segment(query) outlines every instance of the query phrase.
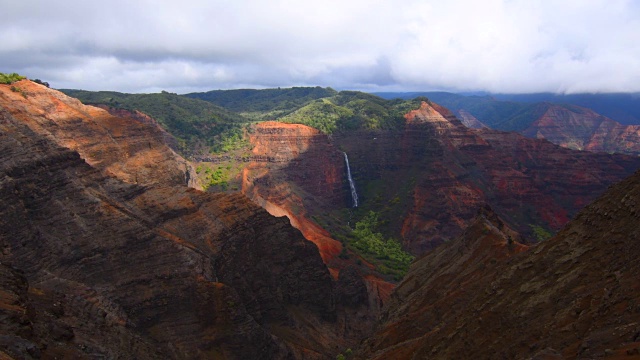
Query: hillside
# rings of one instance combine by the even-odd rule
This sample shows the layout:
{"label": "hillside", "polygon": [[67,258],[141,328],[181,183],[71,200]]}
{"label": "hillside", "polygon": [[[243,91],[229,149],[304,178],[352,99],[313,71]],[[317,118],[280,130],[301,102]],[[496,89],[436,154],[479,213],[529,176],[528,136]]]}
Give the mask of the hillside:
{"label": "hillside", "polygon": [[[545,94],[492,96],[464,95],[441,92],[426,92],[424,93],[400,93],[396,96],[403,97],[422,95],[452,110],[468,127],[475,128],[487,127],[505,131],[516,131],[530,138],[544,138],[555,144],[572,149],[596,152],[619,153],[635,155],[640,154],[640,147],[638,140],[640,136],[640,125],[624,125],[591,109],[598,108],[616,116],[625,111],[637,112],[640,116],[640,98],[630,95],[616,94],[589,95],[543,96]],[[382,96],[392,98],[394,93],[383,93]],[[621,103],[622,107],[615,109],[614,105]],[[591,99],[594,103],[589,103],[585,99]],[[567,103],[557,103],[564,99]],[[541,100],[546,102],[533,102]]]}
{"label": "hillside", "polygon": [[243,128],[247,120],[238,114],[205,101],[190,98],[166,92],[151,94],[129,94],[103,91],[95,92],[80,90],[60,90],[66,94],[76,98],[86,104],[95,105],[104,105],[106,109],[135,111],[139,111],[151,117],[156,121],[177,140],[177,150],[188,156],[225,151],[244,145],[240,140],[243,133]]}
{"label": "hillside", "polygon": [[640,196],[640,172],[612,187],[601,197],[582,211],[556,236],[527,250],[510,239],[494,220],[481,213],[462,236],[444,245],[414,263],[409,274],[392,295],[392,300],[383,317],[384,321],[374,336],[366,341],[355,358],[360,359],[431,359],[474,358],[478,359],[513,358],[567,359],[606,358],[637,358],[640,353],[640,317],[637,306],[640,300],[640,293],[637,282],[640,232],[638,228]]}
{"label": "hillside", "polygon": [[330,88],[312,87],[292,87],[294,88],[276,89],[264,89],[260,90],[252,89],[226,90],[217,90],[201,93],[192,93],[184,95],[191,98],[204,100],[230,110],[241,114],[247,118],[256,121],[272,120],[286,115],[314,100],[330,97],[336,95],[336,91]]}
{"label": "hillside", "polygon": [[[408,122],[404,115],[419,107],[424,99],[390,100],[359,92],[344,91],[322,99],[312,100],[278,121],[311,126],[330,136],[325,138],[305,130],[291,139],[286,126],[269,128],[269,145],[260,146],[261,124],[248,125],[240,142],[245,149],[190,157],[198,161],[196,175],[206,189],[216,191],[242,191],[263,207],[277,203],[280,210],[270,210],[274,214],[287,214],[293,223],[305,228],[308,240],[328,237],[346,244],[349,251],[361,252],[350,244],[355,242],[351,227],[372,211],[380,216],[379,230],[385,237],[399,240],[416,256],[460,234],[472,219],[477,208],[488,204],[529,241],[535,242],[558,230],[580,209],[608,186],[638,168],[637,159],[583,154],[565,151],[541,141],[529,141],[503,133],[486,130],[476,133],[467,130],[453,114],[434,104],[427,121]],[[322,93],[318,87],[276,90],[214,92],[220,97],[228,96],[233,99],[254,97],[273,106],[284,106],[283,94],[304,95],[313,90]],[[350,198],[341,151],[348,154],[362,204],[359,208],[349,210]],[[308,173],[307,166],[334,171],[330,182],[319,186],[316,172]],[[329,258],[334,259],[341,246],[331,245]],[[315,228],[323,228],[331,234],[319,236]],[[330,143],[327,149],[316,144]]]}
{"label": "hillside", "polygon": [[525,136],[535,138],[544,138],[554,143],[567,148],[597,152],[618,153],[623,153],[635,155],[640,155],[640,125],[623,125],[599,114],[589,109],[576,106],[562,106],[547,104],[541,104],[536,106],[542,114],[537,119],[521,132]]}
{"label": "hillside", "polygon": [[120,118],[28,80],[13,83],[21,92],[12,91],[8,85],[0,85],[0,275],[0,318],[0,357],[9,359],[60,358],[190,359],[195,358],[333,359],[340,350],[353,346],[369,332],[381,300],[356,269],[347,269],[333,279],[316,246],[304,238],[286,219],[273,217],[241,194],[205,193],[187,186],[183,160],[162,143],[163,135],[156,127],[133,118]]}

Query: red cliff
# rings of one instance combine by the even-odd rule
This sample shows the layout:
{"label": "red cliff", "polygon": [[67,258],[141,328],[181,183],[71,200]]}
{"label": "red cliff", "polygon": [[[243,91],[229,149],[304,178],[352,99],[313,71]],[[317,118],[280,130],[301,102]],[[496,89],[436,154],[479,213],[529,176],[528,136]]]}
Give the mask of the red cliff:
{"label": "red cliff", "polygon": [[165,142],[166,134],[159,127],[143,123],[136,117],[117,117],[100,108],[84,105],[77,100],[26,79],[13,84],[20,92],[11,91],[11,86],[0,86],[0,106],[36,133],[63,147],[77,151],[90,165],[102,169],[107,174],[118,178],[129,183],[178,185],[187,184],[194,187],[199,187],[190,164],[167,146]]}
{"label": "red cliff", "polygon": [[568,148],[596,152],[621,153],[639,155],[640,151],[640,125],[623,125],[611,119],[601,115],[589,109],[577,106],[540,104],[545,109],[542,115],[537,119],[526,129],[521,132],[526,136],[533,138],[544,138],[555,144]]}
{"label": "red cliff", "polygon": [[479,217],[460,237],[442,246],[414,263],[410,272],[393,294],[379,330],[357,352],[356,359],[438,359],[469,358],[484,359],[507,358],[532,358],[536,359],[637,358],[640,353],[640,313],[637,308],[640,298],[637,276],[640,266],[637,259],[640,255],[640,232],[637,225],[640,220],[640,172],[612,187],[598,200],[586,208],[556,236],[528,250],[512,241],[484,216]]}
{"label": "red cliff", "polygon": [[556,146],[544,140],[528,139],[520,135],[489,130],[473,130],[465,127],[447,111],[440,112],[436,105],[424,102],[421,108],[406,115],[407,121],[404,131],[354,132],[333,135],[334,142],[349,154],[354,178],[363,190],[360,195],[363,205],[381,212],[381,217],[389,219],[389,230],[401,232],[405,246],[417,254],[421,254],[439,244],[460,235],[473,219],[478,208],[488,204],[508,223],[521,233],[532,239],[534,224],[557,231],[580,209],[591,201],[609,185],[624,178],[640,167],[640,159],[636,157],[578,152]]}

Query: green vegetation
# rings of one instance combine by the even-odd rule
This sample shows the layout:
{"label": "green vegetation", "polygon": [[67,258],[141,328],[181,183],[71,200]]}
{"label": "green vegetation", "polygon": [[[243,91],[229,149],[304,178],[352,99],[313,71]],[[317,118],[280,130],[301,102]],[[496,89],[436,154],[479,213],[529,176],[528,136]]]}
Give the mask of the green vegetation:
{"label": "green vegetation", "polygon": [[539,225],[533,225],[531,224],[529,225],[532,230],[537,241],[542,241],[547,239],[553,236],[553,234]]}
{"label": "green vegetation", "polygon": [[3,73],[0,73],[0,84],[11,84],[26,78],[25,76],[22,76],[16,73],[7,74]]}
{"label": "green vegetation", "polygon": [[383,235],[378,230],[379,223],[378,218],[378,214],[371,210],[364,218],[357,222],[352,234],[355,241],[352,242],[353,247],[358,250],[369,260],[380,263],[379,269],[382,273],[387,274],[394,275],[396,280],[400,280],[408,270],[409,266],[415,257],[401,249],[401,245],[397,240],[390,238],[385,239]]}
{"label": "green vegetation", "polygon": [[317,129],[325,133],[330,134],[336,131],[340,122],[346,119],[349,119],[354,116],[353,111],[347,108],[336,105],[327,99],[319,99],[301,108],[289,115],[278,119],[280,122],[303,124]]}
{"label": "green vegetation", "polygon": [[156,119],[160,125],[175,137],[178,141],[179,151],[186,155],[192,155],[196,150],[207,153],[211,152],[216,153],[237,149],[247,145],[243,135],[248,121],[240,115],[205,101],[190,98],[167,92],[151,94],[128,94],[104,91],[94,92],[79,90],[61,90],[66,94],[77,98],[86,104],[101,104],[131,111],[138,110]]}
{"label": "green vegetation", "polygon": [[404,114],[410,110],[418,108],[422,99],[417,99],[408,101],[398,99],[389,101],[371,94],[355,91],[347,91],[337,92],[331,88],[311,87],[296,87],[288,89],[240,90],[224,90],[187,94],[186,97],[201,99],[237,112],[246,118],[255,121],[276,120],[288,123],[298,123],[313,127],[328,134],[338,131],[361,129],[396,129],[404,124]]}
{"label": "green vegetation", "polygon": [[25,98],[27,98],[27,93],[25,93],[23,89],[20,88],[15,86],[11,86],[10,90],[13,92],[15,92],[19,93]]}
{"label": "green vegetation", "polygon": [[336,95],[336,91],[330,88],[312,87],[294,87],[283,89],[266,89],[262,90],[250,89],[228,90],[219,90],[202,93],[197,93],[185,94],[186,97],[203,100],[236,112],[253,121],[260,121],[271,120],[288,115],[297,109],[315,100],[330,97]]}
{"label": "green vegetation", "polygon": [[336,360],[346,360],[351,358],[353,354],[353,351],[349,348],[345,350],[344,354],[339,354],[336,356]]}
{"label": "green vegetation", "polygon": [[218,188],[217,190],[225,191],[228,189],[229,183],[231,166],[224,167],[220,166],[216,167],[215,170],[205,165],[200,165],[196,167],[196,173],[203,176],[203,185],[204,191],[213,186]]}
{"label": "green vegetation", "polygon": [[365,93],[353,91],[343,91],[334,96],[313,101],[288,115],[276,120],[288,123],[298,123],[313,127],[325,133],[330,134],[337,131],[364,129],[371,130],[388,129],[398,129],[404,125],[404,114],[411,110],[419,108],[421,99],[416,99],[408,101],[402,100],[394,100],[390,101]]}

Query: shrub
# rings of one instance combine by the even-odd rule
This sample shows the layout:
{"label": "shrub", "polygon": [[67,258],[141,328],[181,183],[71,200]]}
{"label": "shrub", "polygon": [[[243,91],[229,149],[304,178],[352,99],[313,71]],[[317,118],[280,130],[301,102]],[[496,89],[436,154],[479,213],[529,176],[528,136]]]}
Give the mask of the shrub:
{"label": "shrub", "polygon": [[7,74],[3,73],[0,73],[0,84],[11,84],[18,81],[27,78],[24,76],[22,76],[16,73]]}

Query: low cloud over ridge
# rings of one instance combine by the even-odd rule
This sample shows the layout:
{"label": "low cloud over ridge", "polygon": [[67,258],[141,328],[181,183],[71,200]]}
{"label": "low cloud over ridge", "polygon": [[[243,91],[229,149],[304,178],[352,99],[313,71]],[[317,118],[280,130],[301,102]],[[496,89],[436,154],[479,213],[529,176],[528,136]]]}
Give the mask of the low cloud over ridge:
{"label": "low cloud over ridge", "polygon": [[93,2],[74,0],[47,1],[27,0],[20,1],[0,0],[3,10],[0,16],[0,71],[21,73],[34,78],[42,78],[58,88],[108,89],[130,92],[170,91],[182,92],[229,88],[316,85],[375,91],[390,90],[482,90],[496,92],[640,92],[640,3],[632,0],[583,0],[551,1],[507,0],[395,1],[371,0],[304,2],[284,0],[264,1],[125,1]]}

